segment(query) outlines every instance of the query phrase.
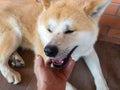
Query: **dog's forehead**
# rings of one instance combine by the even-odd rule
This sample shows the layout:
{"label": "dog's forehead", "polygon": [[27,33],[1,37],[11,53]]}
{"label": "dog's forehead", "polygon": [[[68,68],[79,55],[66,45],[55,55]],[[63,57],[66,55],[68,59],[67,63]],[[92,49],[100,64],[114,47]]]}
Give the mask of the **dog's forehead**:
{"label": "dog's forehead", "polygon": [[49,28],[53,31],[58,32],[62,32],[69,28],[72,24],[72,21],[69,19],[58,20],[54,18],[55,19],[50,19],[48,22],[48,28]]}

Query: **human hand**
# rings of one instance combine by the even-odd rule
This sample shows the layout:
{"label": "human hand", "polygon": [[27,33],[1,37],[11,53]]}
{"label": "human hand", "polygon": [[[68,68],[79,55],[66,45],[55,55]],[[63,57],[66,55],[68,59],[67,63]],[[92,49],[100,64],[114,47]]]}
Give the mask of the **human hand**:
{"label": "human hand", "polygon": [[54,69],[56,68],[52,68],[50,67],[51,63],[50,60],[45,64],[43,59],[42,57],[38,55],[36,58],[35,63],[36,63],[35,68],[35,73],[37,80],[37,84],[38,90],[65,90],[66,84],[66,82],[74,66],[75,62],[70,58],[67,66],[64,68],[60,70]]}

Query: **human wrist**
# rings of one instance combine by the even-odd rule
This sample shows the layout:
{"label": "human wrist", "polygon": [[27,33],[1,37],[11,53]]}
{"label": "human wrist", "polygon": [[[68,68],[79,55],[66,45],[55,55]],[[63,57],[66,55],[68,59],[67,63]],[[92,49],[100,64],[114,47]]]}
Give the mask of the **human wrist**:
{"label": "human wrist", "polygon": [[40,85],[39,87],[38,85],[38,90],[65,90],[65,85],[59,85],[61,86],[57,85]]}

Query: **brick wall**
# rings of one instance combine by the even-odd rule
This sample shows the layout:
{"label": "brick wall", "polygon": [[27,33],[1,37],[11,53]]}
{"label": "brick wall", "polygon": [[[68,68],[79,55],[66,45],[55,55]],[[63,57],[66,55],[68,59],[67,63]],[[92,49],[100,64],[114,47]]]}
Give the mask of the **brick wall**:
{"label": "brick wall", "polygon": [[120,0],[112,0],[111,4],[108,6],[101,18],[100,23],[100,31],[99,40],[110,42],[118,44],[120,44]]}
{"label": "brick wall", "polygon": [[[117,44],[120,44],[120,0],[112,0],[111,4],[108,6],[101,18],[100,23],[100,31],[99,40],[105,41]],[[0,2],[5,1],[18,1],[16,0],[0,0]],[[35,0],[25,0],[28,1],[37,1]]]}

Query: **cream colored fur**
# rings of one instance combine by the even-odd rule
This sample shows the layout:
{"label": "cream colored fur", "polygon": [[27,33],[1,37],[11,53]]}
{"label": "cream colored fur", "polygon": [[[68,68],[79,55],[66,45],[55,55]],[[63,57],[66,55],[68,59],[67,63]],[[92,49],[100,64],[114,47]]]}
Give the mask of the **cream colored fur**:
{"label": "cream colored fur", "polygon": [[[96,87],[97,90],[109,90],[101,70],[98,58],[93,47],[98,35],[98,22],[101,15],[105,8],[111,0],[92,0],[86,1],[88,0],[41,0],[41,3],[33,2],[22,2],[2,3],[0,6],[0,52],[1,50],[0,57],[0,70],[2,74],[7,80],[10,83],[16,84],[20,82],[21,81],[21,77],[19,73],[10,68],[8,64],[8,61],[10,57],[16,50],[19,46],[30,49],[34,51],[35,55],[39,54],[43,56],[46,61],[47,59],[45,58],[50,58],[45,56],[44,51],[44,47],[47,45],[56,45],[59,49],[57,56],[53,58],[55,59],[64,58],[70,52],[73,47],[78,46],[78,48],[73,52],[72,57],[76,62],[82,55],[84,57],[87,64],[94,78]],[[65,34],[65,33],[68,29],[74,31],[73,33],[69,34]],[[48,30],[49,28],[51,31],[50,33]],[[69,87],[66,88],[70,88],[70,83],[69,85],[68,83]],[[97,69],[92,69],[95,68]]]}

